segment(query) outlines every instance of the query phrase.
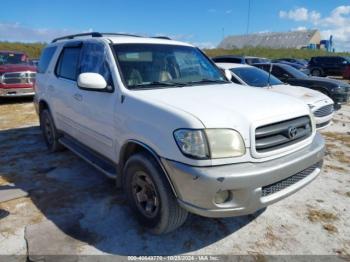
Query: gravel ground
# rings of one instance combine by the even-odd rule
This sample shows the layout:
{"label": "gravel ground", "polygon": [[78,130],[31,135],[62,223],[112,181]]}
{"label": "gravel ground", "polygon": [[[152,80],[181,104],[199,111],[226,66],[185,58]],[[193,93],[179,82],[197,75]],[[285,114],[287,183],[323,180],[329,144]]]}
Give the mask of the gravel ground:
{"label": "gravel ground", "polygon": [[210,219],[192,215],[183,227],[165,236],[153,236],[143,230],[132,217],[121,193],[114,188],[115,184],[68,151],[52,154],[48,153],[41,137],[37,119],[32,102],[27,99],[18,99],[11,101],[3,101],[0,105],[0,189],[9,186],[15,186],[27,192],[28,196],[1,203],[0,208],[11,213],[0,221],[0,255],[23,255],[22,261],[28,256],[35,261],[38,255],[87,254],[140,255],[180,255],[185,254],[216,255],[249,254],[254,256],[295,254],[304,255],[350,255],[350,107],[346,106],[336,113],[333,125],[321,132],[327,140],[327,151],[323,171],[315,181],[294,195],[269,207],[259,214],[225,219]]}

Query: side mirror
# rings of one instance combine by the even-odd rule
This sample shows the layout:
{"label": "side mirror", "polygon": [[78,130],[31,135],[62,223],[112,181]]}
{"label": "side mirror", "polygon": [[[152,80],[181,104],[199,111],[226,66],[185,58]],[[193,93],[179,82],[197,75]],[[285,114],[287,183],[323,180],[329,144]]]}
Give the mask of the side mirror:
{"label": "side mirror", "polygon": [[227,79],[227,80],[231,81],[232,79],[232,74],[230,70],[226,69],[224,70],[225,76]]}
{"label": "side mirror", "polygon": [[83,73],[78,76],[78,78],[77,83],[79,88],[94,91],[102,91],[107,88],[107,83],[103,76],[97,73]]}

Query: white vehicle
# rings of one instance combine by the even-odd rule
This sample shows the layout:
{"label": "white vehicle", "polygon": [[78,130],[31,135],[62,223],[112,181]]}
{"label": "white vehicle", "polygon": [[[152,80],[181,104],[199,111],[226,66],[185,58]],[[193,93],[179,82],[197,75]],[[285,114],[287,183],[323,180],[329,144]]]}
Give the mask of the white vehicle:
{"label": "white vehicle", "polygon": [[116,179],[116,184],[124,189],[129,203],[140,223],[156,234],[166,233],[182,225],[189,212],[208,217],[223,217],[250,214],[295,192],[313,180],[320,173],[324,151],[324,140],[316,131],[314,119],[308,107],[302,101],[280,94],[240,86],[228,81],[219,68],[198,49],[188,44],[161,38],[150,38],[113,34],[90,33],[63,37],[55,40],[45,48],[40,59],[36,85],[35,102],[44,138],[50,151],[55,152],[65,146],[108,176]]}
{"label": "white vehicle", "polygon": [[235,83],[248,86],[264,88],[270,91],[288,95],[300,99],[306,103],[310,108],[315,117],[317,129],[322,129],[330,125],[334,112],[334,103],[332,99],[320,92],[299,86],[292,86],[284,83],[272,75],[261,69],[249,65],[230,63],[215,63],[221,68],[225,70],[230,70],[232,75],[231,81]]}

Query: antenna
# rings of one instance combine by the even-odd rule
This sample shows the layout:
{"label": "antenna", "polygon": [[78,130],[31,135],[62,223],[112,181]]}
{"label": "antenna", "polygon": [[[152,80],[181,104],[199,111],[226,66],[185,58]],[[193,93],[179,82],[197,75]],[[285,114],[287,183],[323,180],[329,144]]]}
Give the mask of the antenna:
{"label": "antenna", "polygon": [[270,63],[270,66],[268,78],[268,88],[271,88],[272,87],[270,82],[273,65],[273,63]]}

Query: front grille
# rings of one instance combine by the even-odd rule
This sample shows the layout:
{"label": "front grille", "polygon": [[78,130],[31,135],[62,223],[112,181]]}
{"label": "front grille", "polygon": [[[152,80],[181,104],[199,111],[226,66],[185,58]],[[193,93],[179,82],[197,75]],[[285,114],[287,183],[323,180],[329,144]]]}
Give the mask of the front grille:
{"label": "front grille", "polygon": [[264,197],[278,192],[296,183],[305,178],[318,168],[321,168],[322,164],[322,161],[319,162],[313,165],[298,173],[287,178],[272,184],[262,187],[262,196]]}
{"label": "front grille", "polygon": [[289,120],[284,121],[263,126],[256,129],[255,136],[255,145],[257,153],[263,153],[268,152],[288,146],[304,140],[312,134],[312,127],[310,118],[307,115],[302,117],[296,118]]}
{"label": "front grille", "polygon": [[332,105],[327,105],[325,106],[324,106],[320,108],[314,112],[315,117],[324,117],[329,115],[333,113],[334,109],[334,106]]}
{"label": "front grille", "polygon": [[27,71],[29,72],[18,72],[4,73],[2,76],[2,83],[7,84],[24,84],[33,83],[36,75],[36,73]]}

